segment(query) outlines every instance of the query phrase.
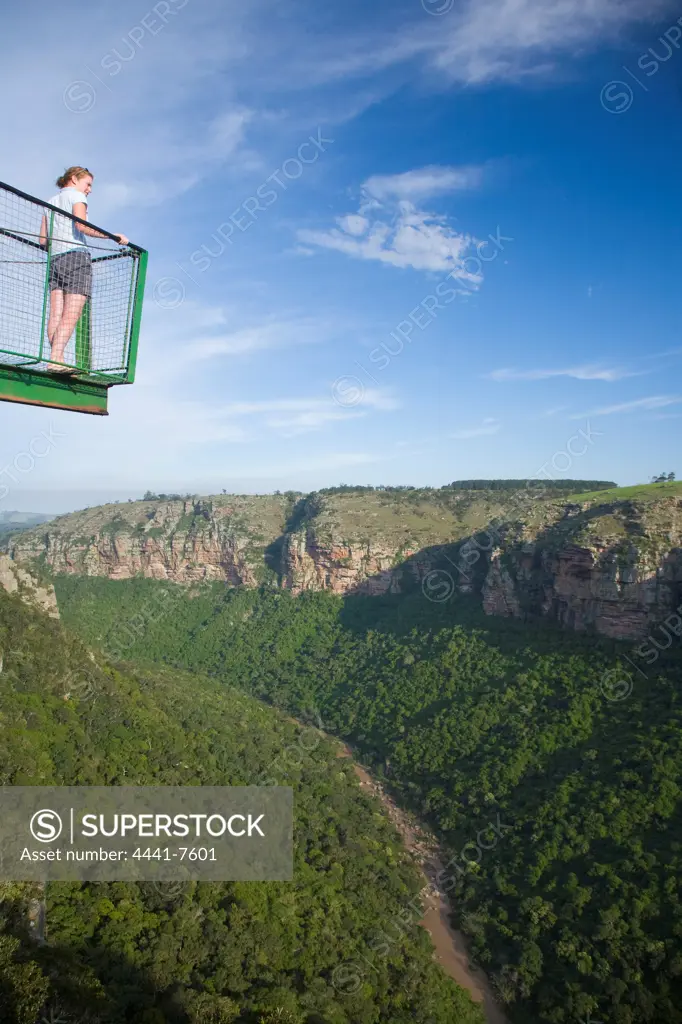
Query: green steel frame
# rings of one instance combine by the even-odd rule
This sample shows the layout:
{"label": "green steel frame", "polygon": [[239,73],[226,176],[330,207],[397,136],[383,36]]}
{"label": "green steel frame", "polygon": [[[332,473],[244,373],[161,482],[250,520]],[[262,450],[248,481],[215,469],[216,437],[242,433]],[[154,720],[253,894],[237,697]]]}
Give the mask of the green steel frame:
{"label": "green steel frame", "polygon": [[23,368],[16,368],[0,365],[0,401],[5,401],[99,415],[107,415],[108,386],[73,377],[61,377]]}
{"label": "green steel frame", "polygon": [[[93,264],[124,257],[133,261],[126,322],[129,326],[125,343],[124,369],[92,369],[92,313],[90,300],[86,303],[76,328],[75,373],[71,375],[52,374],[34,367],[44,361],[49,291],[48,287],[51,256],[52,227],[55,213],[79,223],[84,221],[0,181],[0,188],[38,206],[49,217],[48,244],[45,265],[45,282],[42,307],[40,347],[37,356],[11,350],[11,339],[0,338],[0,400],[107,416],[107,400],[109,387],[134,383],[135,377],[148,256],[147,251],[130,242],[121,254],[93,257]],[[40,245],[5,228],[0,223],[0,233],[33,248],[44,251]],[[117,237],[104,229],[86,222],[106,237],[117,242]],[[3,354],[24,360],[21,364],[3,362]]]}

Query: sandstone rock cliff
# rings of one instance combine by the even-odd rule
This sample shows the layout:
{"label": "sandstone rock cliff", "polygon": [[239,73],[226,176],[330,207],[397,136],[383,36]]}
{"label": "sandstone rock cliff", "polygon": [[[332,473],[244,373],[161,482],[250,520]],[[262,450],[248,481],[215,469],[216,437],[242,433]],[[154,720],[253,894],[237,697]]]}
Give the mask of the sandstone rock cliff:
{"label": "sandstone rock cliff", "polygon": [[521,616],[542,615],[576,630],[594,629],[598,633],[617,639],[641,639],[682,603],[682,498],[664,493],[656,500],[618,502],[595,506],[588,504],[579,511],[551,507],[542,528],[520,524],[505,532],[506,543],[493,549],[488,558],[482,589],[483,608],[490,614]]}
{"label": "sandstone rock cliff", "polygon": [[338,495],[318,500],[298,512],[291,496],[215,496],[189,500],[136,502],[103,506],[63,516],[13,538],[10,549],[14,558],[28,564],[35,559],[54,572],[125,579],[139,575],[173,582],[222,581],[230,585],[254,586],[267,581],[293,590],[330,589],[338,593],[364,588],[376,594],[397,587],[394,569],[419,550],[434,545],[451,544],[468,535],[472,526],[503,507],[499,500],[453,496],[450,504],[380,493]]}
{"label": "sandstone rock cliff", "polygon": [[232,585],[256,586],[265,576],[267,547],[283,532],[285,517],[285,499],[255,496],[154,502],[146,501],[104,506],[59,517],[43,527],[20,534],[10,543],[10,552],[16,560],[26,562],[37,559],[55,572],[125,579],[139,575],[155,579],[184,583],[199,581],[223,581]]}
{"label": "sandstone rock cliff", "polygon": [[[395,571],[396,549],[380,541],[376,543],[332,543],[325,545],[319,543],[312,529],[286,536],[284,544],[282,562],[282,581],[285,588],[297,593],[307,590],[329,590],[340,595],[350,591],[377,594],[400,591],[399,577]],[[403,554],[407,558],[414,553],[408,549],[404,549]]]}
{"label": "sandstone rock cliff", "polygon": [[28,603],[47,612],[51,617],[58,618],[59,614],[55,592],[52,585],[42,585],[27,571],[5,554],[0,554],[0,587],[10,594],[16,594]]}

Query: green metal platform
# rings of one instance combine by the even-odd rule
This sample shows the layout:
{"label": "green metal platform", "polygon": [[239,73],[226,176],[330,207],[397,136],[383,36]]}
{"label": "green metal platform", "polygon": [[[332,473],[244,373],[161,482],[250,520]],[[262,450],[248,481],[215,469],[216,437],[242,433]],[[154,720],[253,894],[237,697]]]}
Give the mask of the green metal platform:
{"label": "green metal platform", "polygon": [[[70,374],[50,372],[51,348],[47,333],[51,307],[50,272],[59,235],[60,218],[79,224],[79,219],[0,181],[0,400],[97,415],[107,415],[108,391],[113,386],[134,383],[148,253],[137,245],[120,246],[115,235],[87,222],[105,237],[88,239],[87,249],[92,259],[92,296],[87,300],[60,363],[52,363],[70,369]],[[40,237],[42,223],[47,224],[47,242]]]}
{"label": "green metal platform", "polygon": [[98,415],[108,415],[107,403],[109,386],[71,376],[51,374],[13,368],[0,365],[0,401],[6,401]]}

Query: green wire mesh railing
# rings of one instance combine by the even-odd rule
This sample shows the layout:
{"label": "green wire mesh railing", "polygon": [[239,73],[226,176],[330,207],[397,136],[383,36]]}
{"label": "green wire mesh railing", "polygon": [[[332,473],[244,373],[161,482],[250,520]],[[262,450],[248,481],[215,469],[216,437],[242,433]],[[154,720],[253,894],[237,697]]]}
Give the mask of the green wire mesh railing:
{"label": "green wire mesh railing", "polygon": [[[52,237],[57,218],[67,218],[78,224],[78,219],[0,182],[0,365],[44,372],[50,360],[48,329],[51,302],[50,267],[54,260]],[[62,364],[91,379],[110,384],[132,382],[134,374],[147,253],[135,245],[120,247],[114,236],[97,228],[106,238],[87,237],[86,250],[92,258],[92,291],[64,353]],[[44,216],[48,231],[48,245],[41,245],[41,225]]]}

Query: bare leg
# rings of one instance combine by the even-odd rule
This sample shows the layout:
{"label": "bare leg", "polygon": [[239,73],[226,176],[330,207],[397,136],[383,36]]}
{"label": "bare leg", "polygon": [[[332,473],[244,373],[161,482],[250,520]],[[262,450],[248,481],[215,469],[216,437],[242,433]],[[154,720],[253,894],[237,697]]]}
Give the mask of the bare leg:
{"label": "bare leg", "polygon": [[64,298],[62,315],[57,328],[51,340],[52,350],[52,361],[57,362],[63,362],[64,351],[79,319],[86,301],[86,296],[77,294],[65,293]]}
{"label": "bare leg", "polygon": [[52,345],[55,334],[62,316],[64,304],[64,294],[62,290],[58,289],[51,290],[50,301],[50,310],[48,324],[48,339]]}

